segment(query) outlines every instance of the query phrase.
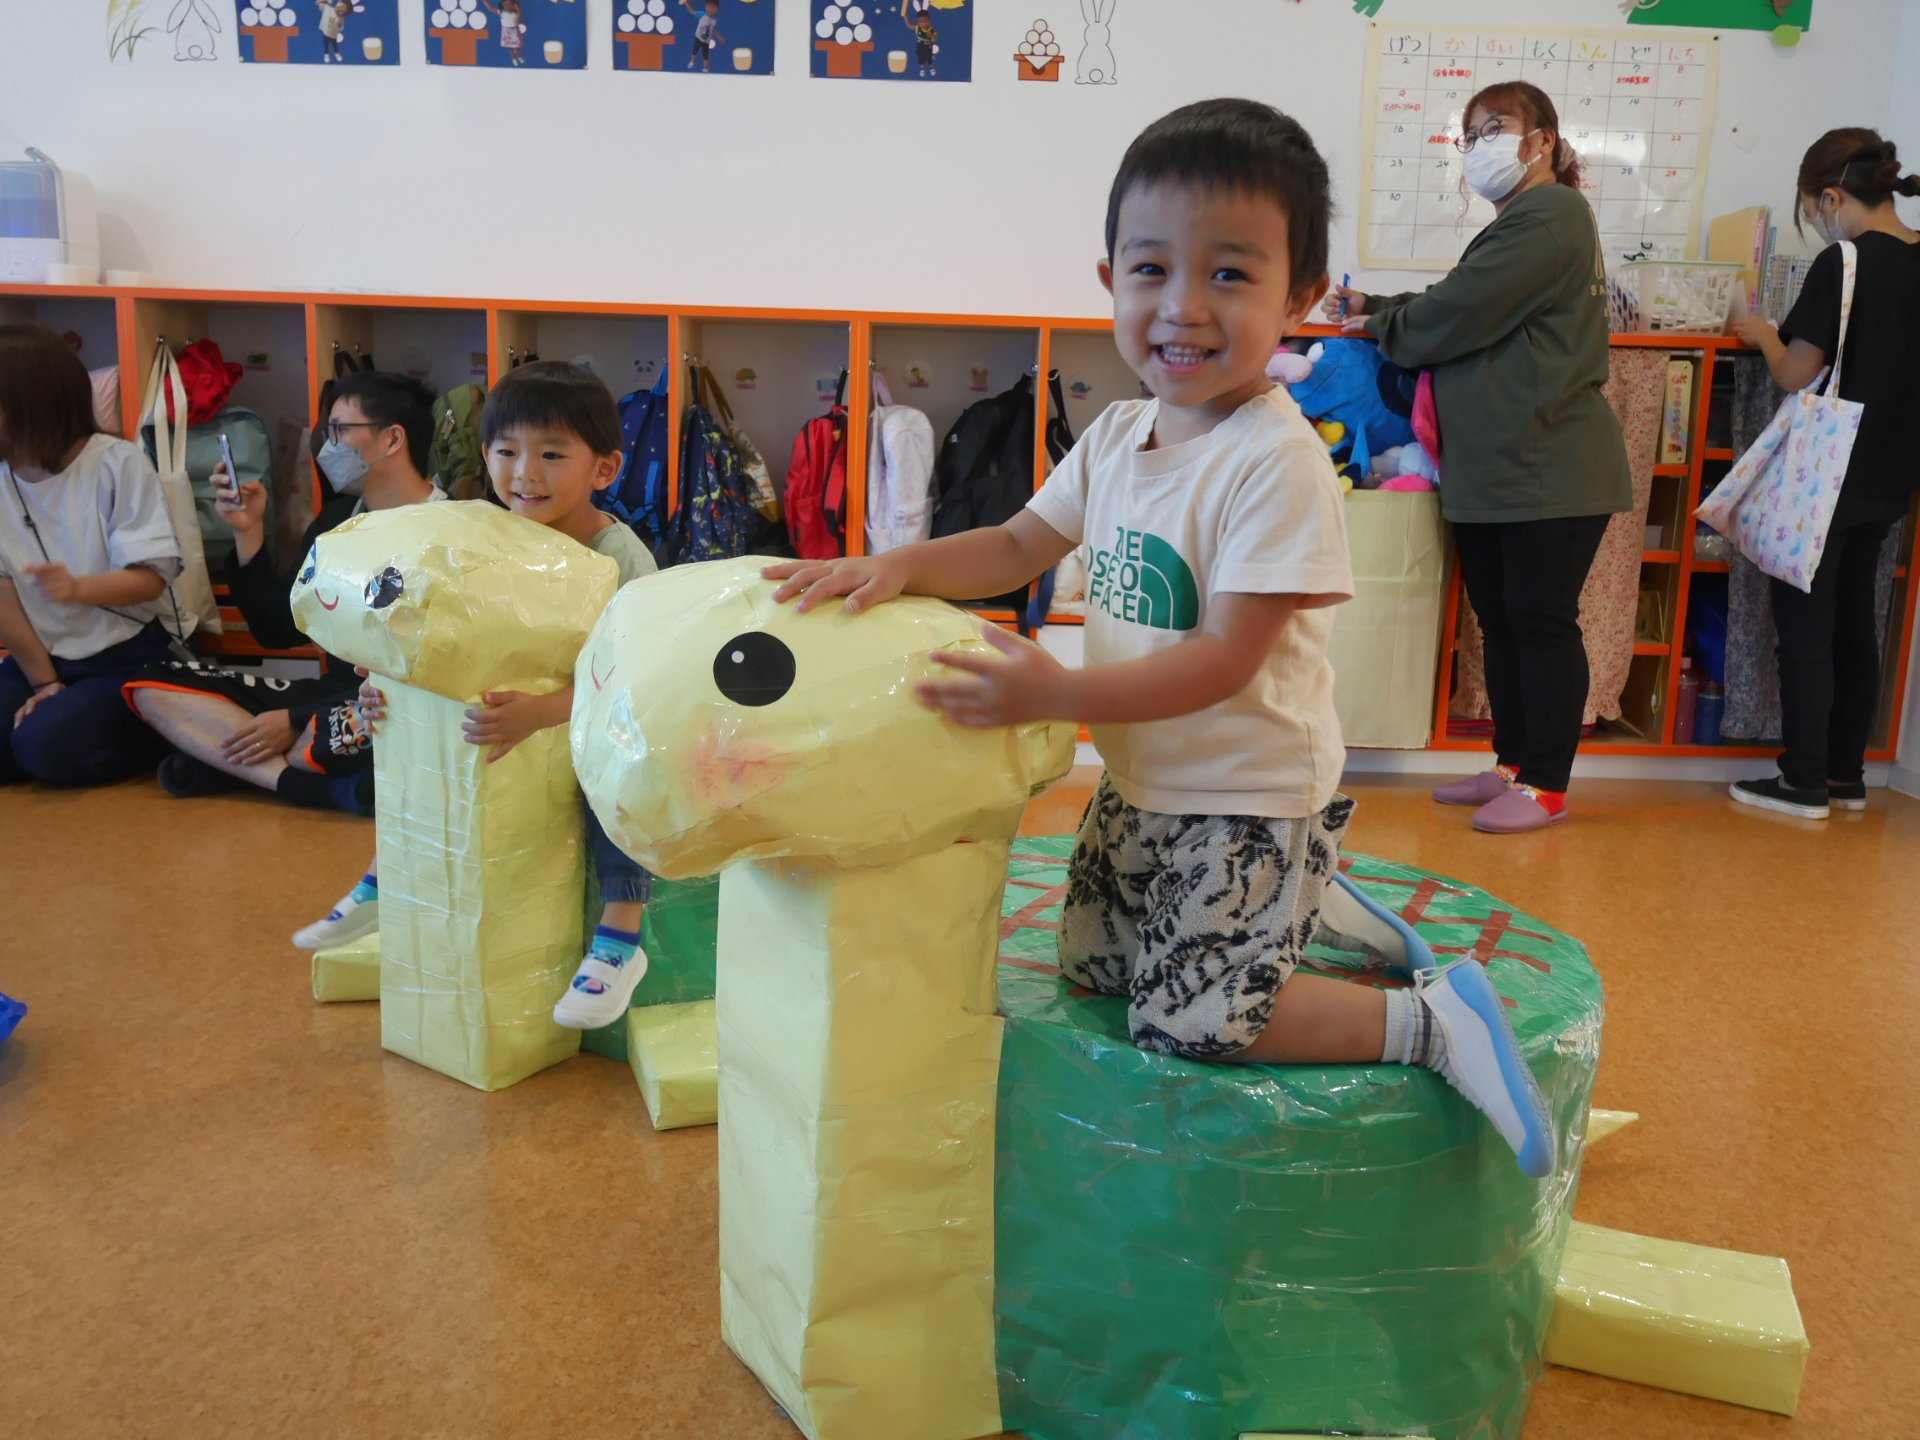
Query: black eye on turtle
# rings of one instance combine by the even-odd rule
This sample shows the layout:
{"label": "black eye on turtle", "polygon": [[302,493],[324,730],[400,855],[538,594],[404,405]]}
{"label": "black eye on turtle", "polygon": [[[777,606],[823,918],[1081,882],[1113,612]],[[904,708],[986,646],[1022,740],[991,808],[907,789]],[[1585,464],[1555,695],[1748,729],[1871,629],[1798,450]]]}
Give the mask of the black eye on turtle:
{"label": "black eye on turtle", "polygon": [[307,584],[311,582],[317,569],[317,547],[310,547],[297,579],[298,584]]}
{"label": "black eye on turtle", "polygon": [[765,632],[749,632],[734,638],[721,647],[714,661],[714,677],[717,688],[729,699],[741,705],[759,707],[775,703],[790,691],[796,678],[797,666],[793,653],[783,642]]}
{"label": "black eye on turtle", "polygon": [[390,606],[402,596],[404,588],[403,574],[396,568],[389,566],[368,582],[366,589],[366,602],[369,608],[377,610]]}

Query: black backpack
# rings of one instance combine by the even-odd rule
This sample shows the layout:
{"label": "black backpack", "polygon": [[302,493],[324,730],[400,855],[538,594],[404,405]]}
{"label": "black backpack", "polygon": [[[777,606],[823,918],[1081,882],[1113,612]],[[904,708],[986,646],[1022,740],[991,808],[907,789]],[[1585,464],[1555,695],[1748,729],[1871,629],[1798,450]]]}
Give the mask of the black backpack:
{"label": "black backpack", "polygon": [[[934,472],[932,534],[935,538],[1007,522],[1028,504],[1035,492],[1034,455],[1035,400],[1033,376],[1030,372],[1005,392],[971,406],[957,419],[940,448]],[[1075,443],[1065,418],[1065,402],[1057,370],[1049,374],[1050,402],[1046,437],[1049,453],[1056,465]],[[970,601],[991,609],[1012,609],[1024,634],[1037,623],[1030,613],[1030,589]]]}

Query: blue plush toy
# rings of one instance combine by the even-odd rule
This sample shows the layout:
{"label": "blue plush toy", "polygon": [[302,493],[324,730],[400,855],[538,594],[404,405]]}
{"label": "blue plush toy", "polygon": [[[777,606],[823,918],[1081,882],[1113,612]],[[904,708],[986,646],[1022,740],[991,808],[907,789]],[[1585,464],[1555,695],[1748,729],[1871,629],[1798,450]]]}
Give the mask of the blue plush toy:
{"label": "blue plush toy", "polygon": [[[1354,464],[1360,477],[1368,476],[1373,454],[1415,441],[1411,423],[1412,375],[1386,361],[1375,344],[1356,338],[1335,338],[1315,345],[1305,356],[1312,369],[1303,379],[1287,381],[1292,395],[1306,417],[1312,422],[1334,421],[1344,426],[1349,438],[1333,451],[1337,465]],[[1289,374],[1298,372],[1298,361],[1278,368]]]}

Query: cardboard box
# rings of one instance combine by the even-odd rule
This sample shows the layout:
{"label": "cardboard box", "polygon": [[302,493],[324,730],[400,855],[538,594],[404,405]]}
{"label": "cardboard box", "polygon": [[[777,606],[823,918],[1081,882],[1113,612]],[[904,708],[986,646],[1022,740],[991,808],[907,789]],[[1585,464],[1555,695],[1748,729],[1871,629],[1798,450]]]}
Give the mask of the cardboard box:
{"label": "cardboard box", "polygon": [[1356,592],[1354,598],[1336,609],[1329,654],[1335,673],[1335,703],[1346,745],[1367,748],[1419,749],[1428,743],[1433,723],[1439,642],[1445,599],[1446,547],[1438,494],[1355,491],[1347,497],[1346,513]]}

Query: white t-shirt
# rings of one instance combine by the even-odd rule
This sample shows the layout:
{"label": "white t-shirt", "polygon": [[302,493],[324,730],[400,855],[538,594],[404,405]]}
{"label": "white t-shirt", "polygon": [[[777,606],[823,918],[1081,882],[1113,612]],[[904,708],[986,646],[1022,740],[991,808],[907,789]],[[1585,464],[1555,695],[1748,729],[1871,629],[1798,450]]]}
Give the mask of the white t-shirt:
{"label": "white t-shirt", "polygon": [[[1030,503],[1031,511],[1068,541],[1085,542],[1090,552],[1086,610],[1086,662],[1089,667],[1133,661],[1177,646],[1204,625],[1213,596],[1232,593],[1351,596],[1353,588],[1342,492],[1325,446],[1284,389],[1275,389],[1247,403],[1202,438],[1146,452],[1158,401],[1117,402],[1099,417]],[[1345,760],[1327,652],[1335,611],[1330,607],[1296,611],[1247,688],[1224,702],[1190,715],[1146,724],[1091,726],[1093,739],[1122,798],[1137,808],[1160,813],[1298,818],[1315,814],[1333,798]]]}
{"label": "white t-shirt", "polygon": [[156,617],[175,629],[173,607],[166,592],[150,602],[114,607],[118,614],[91,605],[51,604],[24,571],[31,566],[60,563],[76,576],[111,572],[134,565],[146,565],[170,582],[180,574],[182,563],[159,478],[142,450],[126,441],[99,433],[90,439],[68,470],[39,481],[23,480],[0,461],[0,575],[13,580],[26,617],[52,656],[72,660],[84,659],[132,638]]}

